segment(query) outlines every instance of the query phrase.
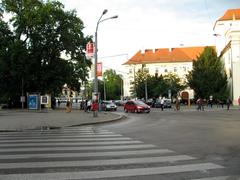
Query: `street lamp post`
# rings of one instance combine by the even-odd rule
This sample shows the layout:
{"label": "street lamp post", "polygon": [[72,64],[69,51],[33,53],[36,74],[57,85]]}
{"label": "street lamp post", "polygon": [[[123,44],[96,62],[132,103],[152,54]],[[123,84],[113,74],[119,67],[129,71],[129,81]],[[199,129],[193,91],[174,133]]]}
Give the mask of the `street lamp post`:
{"label": "street lamp post", "polygon": [[[97,71],[98,53],[97,55],[98,51],[98,43],[97,39],[98,41],[97,35],[98,27],[100,23],[107,20],[112,19],[118,18],[117,14],[116,16],[113,16],[108,18],[102,19],[103,15],[105,15],[107,13],[107,9],[105,9],[102,13],[102,14],[97,22],[95,34],[95,50],[94,55],[95,61],[95,65],[94,80],[94,94],[98,94],[98,86]],[[94,114],[95,118],[97,115],[97,110]]]}

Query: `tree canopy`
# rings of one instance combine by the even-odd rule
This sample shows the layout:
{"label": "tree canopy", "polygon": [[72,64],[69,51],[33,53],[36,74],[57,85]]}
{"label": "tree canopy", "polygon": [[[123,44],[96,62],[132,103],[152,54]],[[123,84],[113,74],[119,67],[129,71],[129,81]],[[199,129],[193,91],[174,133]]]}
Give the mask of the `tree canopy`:
{"label": "tree canopy", "polygon": [[193,68],[191,72],[187,75],[188,85],[193,89],[195,93],[195,97],[197,98],[199,97],[209,99],[209,96],[213,96],[215,99],[219,99],[224,100],[228,95],[227,81],[227,77],[225,72],[224,69],[223,64],[220,59],[217,55],[216,50],[211,47],[206,47],[203,52],[197,59],[197,60],[193,62]]}
{"label": "tree canopy", "polygon": [[83,35],[84,24],[81,19],[77,17],[75,10],[65,11],[63,4],[57,1],[25,0],[20,1],[12,0],[3,0],[1,6],[4,11],[13,15],[8,24],[1,19],[0,20],[0,94],[6,98],[20,97],[22,87],[25,93],[30,92],[50,93],[56,95],[60,93],[64,84],[66,84],[72,89],[79,90],[80,86],[80,80],[84,81],[87,77],[86,75],[91,63],[89,60],[85,60],[85,48],[87,43],[92,37]]}
{"label": "tree canopy", "polygon": [[103,80],[105,84],[106,98],[108,100],[113,100],[120,99],[120,98],[122,91],[123,81],[120,75],[116,73],[117,72],[111,69],[110,70],[106,70],[103,75]]}
{"label": "tree canopy", "polygon": [[168,97],[168,93],[170,89],[171,93],[172,96],[177,96],[178,93],[185,88],[186,88],[185,84],[181,82],[179,77],[176,75],[171,73],[163,76],[161,75],[151,75],[143,69],[143,70],[137,72],[135,77],[134,86],[132,90],[131,89],[132,93],[136,93],[136,97],[141,98],[145,98],[145,92],[147,87],[147,92],[148,98],[155,98],[164,97]]}

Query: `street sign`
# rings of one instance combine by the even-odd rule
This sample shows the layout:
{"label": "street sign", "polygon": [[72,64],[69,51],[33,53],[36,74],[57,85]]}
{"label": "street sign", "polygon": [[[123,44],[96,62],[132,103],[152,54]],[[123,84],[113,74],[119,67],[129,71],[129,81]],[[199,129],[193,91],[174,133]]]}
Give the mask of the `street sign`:
{"label": "street sign", "polygon": [[20,102],[24,103],[26,100],[25,96],[21,96],[20,98]]}

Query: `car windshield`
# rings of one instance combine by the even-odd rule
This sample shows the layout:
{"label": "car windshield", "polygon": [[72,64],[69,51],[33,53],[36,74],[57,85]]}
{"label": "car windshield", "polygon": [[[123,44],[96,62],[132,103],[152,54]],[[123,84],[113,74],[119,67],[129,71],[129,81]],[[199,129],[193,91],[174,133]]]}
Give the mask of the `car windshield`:
{"label": "car windshield", "polygon": [[112,104],[112,102],[108,101],[103,101],[104,104]]}
{"label": "car windshield", "polygon": [[135,101],[135,104],[138,105],[146,105],[144,102],[140,101]]}

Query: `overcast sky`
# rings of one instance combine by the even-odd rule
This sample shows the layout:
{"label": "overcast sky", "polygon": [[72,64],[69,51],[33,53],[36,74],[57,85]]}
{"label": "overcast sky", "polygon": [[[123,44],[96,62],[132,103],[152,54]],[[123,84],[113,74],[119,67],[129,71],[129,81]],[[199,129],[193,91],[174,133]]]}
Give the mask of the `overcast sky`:
{"label": "overcast sky", "polygon": [[[100,23],[98,31],[98,49],[99,61],[103,61],[104,68],[109,67],[118,70],[121,64],[126,62],[127,58],[131,58],[138,50],[145,49],[179,47],[181,44],[188,47],[191,46],[198,46],[215,45],[215,39],[213,29],[214,23],[224,14],[227,9],[240,8],[240,0],[59,0],[64,4],[66,9],[76,9],[78,16],[84,23],[85,27],[84,31],[85,35],[94,35],[97,22],[104,9],[108,9],[108,12],[102,17],[105,18],[116,15],[120,16],[116,19],[113,19]],[[111,58],[102,58],[100,57],[115,56]]]}

